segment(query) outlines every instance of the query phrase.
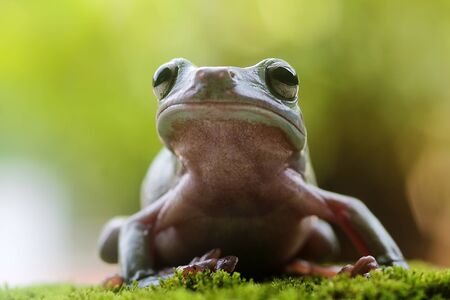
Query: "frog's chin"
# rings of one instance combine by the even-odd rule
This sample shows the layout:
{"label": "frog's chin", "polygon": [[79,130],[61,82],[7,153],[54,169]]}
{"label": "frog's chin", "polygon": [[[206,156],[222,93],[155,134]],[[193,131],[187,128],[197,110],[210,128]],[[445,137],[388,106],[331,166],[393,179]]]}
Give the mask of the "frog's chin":
{"label": "frog's chin", "polygon": [[[255,135],[264,135],[264,128],[269,128],[280,131],[289,144],[292,151],[297,152],[301,151],[305,148],[306,140],[306,135],[287,119],[280,115],[270,110],[255,106],[245,104],[217,103],[212,104],[204,103],[200,104],[196,103],[191,103],[187,104],[175,104],[166,108],[157,115],[157,127],[159,135],[164,143],[171,149],[171,142],[175,136],[179,135],[180,128],[184,128],[189,125],[196,123],[200,126],[210,126],[207,124],[240,124],[246,128],[252,127],[260,129],[255,130]],[[235,134],[240,136],[239,127],[237,125]]]}

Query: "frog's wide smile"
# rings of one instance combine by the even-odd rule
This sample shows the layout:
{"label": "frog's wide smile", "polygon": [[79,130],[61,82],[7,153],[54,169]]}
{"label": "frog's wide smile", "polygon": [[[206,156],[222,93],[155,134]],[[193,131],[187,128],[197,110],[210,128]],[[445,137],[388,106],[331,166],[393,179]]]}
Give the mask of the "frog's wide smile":
{"label": "frog's wide smile", "polygon": [[198,121],[206,122],[204,124],[211,124],[223,122],[230,122],[251,124],[279,128],[297,151],[302,149],[305,143],[306,135],[294,124],[282,115],[262,107],[243,103],[203,101],[205,102],[179,103],[168,105],[158,112],[157,117],[157,126],[160,137],[164,140],[170,140],[179,126]]}

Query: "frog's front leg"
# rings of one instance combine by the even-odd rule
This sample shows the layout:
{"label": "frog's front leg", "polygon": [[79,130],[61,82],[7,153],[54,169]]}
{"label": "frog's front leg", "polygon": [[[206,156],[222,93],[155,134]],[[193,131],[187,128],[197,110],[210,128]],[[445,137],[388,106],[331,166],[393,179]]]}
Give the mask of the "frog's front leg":
{"label": "frog's front leg", "polygon": [[333,215],[329,220],[341,227],[360,253],[363,255],[370,255],[374,256],[379,264],[384,265],[396,265],[408,267],[398,246],[380,222],[370,211],[364,203],[357,199],[342,195],[321,190],[316,187],[316,191],[322,196]]}
{"label": "frog's front leg", "polygon": [[153,228],[158,215],[162,208],[165,202],[165,196],[127,219],[121,227],[119,237],[119,262],[121,270],[121,275],[126,282],[131,282],[153,274],[154,259],[153,242]]}
{"label": "frog's front leg", "polygon": [[151,247],[152,229],[158,214],[164,203],[164,199],[160,199],[137,213],[129,217],[117,217],[111,220],[104,228],[99,241],[100,247],[100,255],[103,260],[112,263],[119,263],[121,268],[121,273],[107,278],[103,281],[103,286],[107,288],[117,288],[121,286],[125,283],[129,283],[146,275],[152,274],[153,260],[153,255]]}
{"label": "frog's front leg", "polygon": [[[186,176],[179,180],[178,185],[166,193],[159,199],[128,218],[121,226],[119,237],[119,262],[121,269],[121,273],[108,279],[104,282],[104,286],[109,287],[116,287],[120,286],[124,283],[132,283],[136,281],[139,287],[144,287],[153,284],[158,283],[160,278],[166,278],[173,275],[173,268],[169,268],[164,270],[154,270],[155,262],[155,236],[162,228],[166,228],[178,222],[182,222],[185,218],[189,218],[193,216],[185,213],[179,206],[174,208],[174,203],[180,202],[180,198],[189,182],[189,177]],[[215,249],[200,257],[196,258],[189,264],[177,268],[184,274],[196,273],[205,270],[215,271],[220,269],[228,272],[232,272],[237,264],[237,257],[232,256],[220,257],[221,250]],[[190,198],[182,198],[185,200]]]}
{"label": "frog's front leg", "polygon": [[404,267],[408,267],[399,248],[389,234],[378,220],[360,200],[350,197],[326,191],[305,182],[299,173],[289,169],[286,172],[286,176],[295,183],[297,196],[297,205],[301,214],[316,215],[320,218],[335,224],[343,230],[360,253],[364,256],[373,255],[377,262],[382,265],[399,265]]}

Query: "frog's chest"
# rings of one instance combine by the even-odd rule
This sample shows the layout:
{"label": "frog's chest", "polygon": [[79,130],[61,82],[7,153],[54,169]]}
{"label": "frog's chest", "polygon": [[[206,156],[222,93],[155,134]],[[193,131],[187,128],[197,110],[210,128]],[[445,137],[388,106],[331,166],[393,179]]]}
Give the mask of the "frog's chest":
{"label": "frog's chest", "polygon": [[293,150],[282,131],[278,128],[258,123],[226,121],[212,121],[204,120],[185,123],[176,130],[170,145],[183,167],[182,174],[169,192],[155,228],[155,240],[157,260],[162,266],[170,266],[188,263],[192,257],[197,256],[213,248],[221,248],[225,255],[231,254],[239,256],[246,265],[276,266],[293,257],[306,235],[300,225],[301,219],[292,207],[293,191],[286,188],[284,173],[294,155]]}
{"label": "frog's chest", "polygon": [[191,176],[186,176],[181,180],[177,190],[172,193],[176,196],[168,201],[159,218],[156,231],[155,242],[159,266],[168,266],[184,264],[194,257],[213,248],[221,248],[225,255],[236,255],[242,259],[243,263],[242,268],[253,268],[263,265],[265,269],[281,265],[293,257],[303,243],[308,231],[296,212],[292,209],[289,199],[291,195],[282,188],[281,183],[274,179],[256,185],[237,183],[232,180],[227,180],[225,185],[216,186],[204,184]]}
{"label": "frog's chest", "polygon": [[198,256],[214,248],[219,248],[223,251],[223,255],[235,255],[239,257],[241,271],[271,270],[281,266],[294,257],[304,243],[308,236],[309,228],[287,211],[280,210],[273,213],[256,216],[217,216],[199,216],[171,226],[159,232],[155,237],[155,244],[157,267],[172,266],[187,264],[193,257]]}

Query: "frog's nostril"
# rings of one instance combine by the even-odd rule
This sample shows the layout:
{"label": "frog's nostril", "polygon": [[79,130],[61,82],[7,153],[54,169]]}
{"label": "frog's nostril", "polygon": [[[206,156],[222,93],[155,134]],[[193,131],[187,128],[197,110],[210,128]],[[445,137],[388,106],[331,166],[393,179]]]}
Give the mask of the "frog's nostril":
{"label": "frog's nostril", "polygon": [[217,76],[222,79],[231,78],[232,78],[236,75],[233,72],[226,69],[224,69],[219,71],[218,70]]}
{"label": "frog's nostril", "polygon": [[196,79],[201,82],[209,82],[213,81],[222,80],[226,81],[233,80],[236,74],[232,71],[226,68],[220,67],[216,67],[218,68],[202,68],[198,69],[195,75]]}
{"label": "frog's nostril", "polygon": [[192,90],[197,92],[196,97],[200,98],[215,99],[229,98],[233,96],[234,88],[237,84],[236,79],[237,74],[231,70],[225,67],[206,67],[197,69],[194,75],[193,86]]}

